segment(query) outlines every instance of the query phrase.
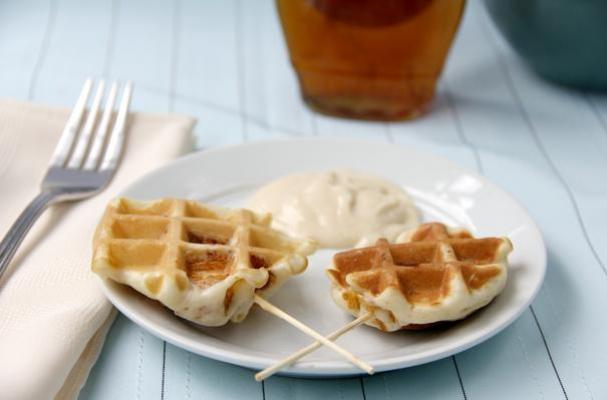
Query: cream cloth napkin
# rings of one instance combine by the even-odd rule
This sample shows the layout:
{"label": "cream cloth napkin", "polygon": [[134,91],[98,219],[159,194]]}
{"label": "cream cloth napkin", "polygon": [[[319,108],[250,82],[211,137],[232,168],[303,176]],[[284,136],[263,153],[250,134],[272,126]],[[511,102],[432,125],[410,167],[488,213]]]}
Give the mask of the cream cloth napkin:
{"label": "cream cloth napkin", "polygon": [[[99,353],[115,312],[102,293],[96,277],[90,270],[91,246],[93,232],[107,202],[131,181],[191,148],[191,132],[195,121],[187,116],[134,114],[130,118],[123,160],[110,186],[101,193],[87,200],[53,206],[42,215],[22,244],[6,274],[0,282],[0,399],[39,399],[76,397]],[[56,109],[4,100],[0,100],[0,232],[1,238],[29,201],[36,195],[48,162],[70,110]]]}

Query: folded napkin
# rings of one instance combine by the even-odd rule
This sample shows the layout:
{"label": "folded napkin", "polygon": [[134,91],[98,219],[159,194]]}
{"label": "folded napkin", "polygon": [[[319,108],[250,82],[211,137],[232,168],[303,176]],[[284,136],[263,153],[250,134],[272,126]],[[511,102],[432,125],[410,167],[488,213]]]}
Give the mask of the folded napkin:
{"label": "folded napkin", "polygon": [[[191,148],[191,131],[195,121],[191,118],[174,115],[132,114],[129,119],[126,145],[121,164],[110,186],[101,193],[87,200],[53,206],[43,214],[25,239],[0,284],[0,398],[5,399],[76,398],[98,355],[114,315],[113,309],[102,293],[97,279],[90,270],[91,247],[94,230],[107,202],[131,181]],[[18,215],[37,192],[48,163],[70,110],[54,109],[0,99],[0,238],[4,235]]]}

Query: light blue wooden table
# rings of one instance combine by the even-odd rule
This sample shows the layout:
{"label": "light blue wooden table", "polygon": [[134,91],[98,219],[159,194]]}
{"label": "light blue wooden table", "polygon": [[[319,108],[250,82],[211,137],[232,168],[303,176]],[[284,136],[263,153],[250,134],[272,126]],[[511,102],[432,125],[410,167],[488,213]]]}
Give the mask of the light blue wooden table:
{"label": "light blue wooden table", "polygon": [[430,364],[364,378],[315,380],[274,377],[263,383],[254,382],[251,371],[193,355],[153,337],[121,316],[116,320],[100,358],[81,395],[81,399],[310,399],[607,399],[607,190],[607,97],[554,87],[536,78],[516,58],[492,26],[480,4],[471,0],[430,114],[414,122],[389,124],[346,121],[312,114],[299,100],[295,77],[289,65],[272,0],[158,1],[0,0],[0,96],[71,107],[85,76],[104,76],[135,80],[134,109],[156,112],[180,112],[199,117],[196,133],[199,148],[277,137],[315,135],[361,137],[429,150],[480,171],[522,200],[542,229],[548,246],[549,264],[545,283],[536,301],[515,323],[494,338],[463,353]]}

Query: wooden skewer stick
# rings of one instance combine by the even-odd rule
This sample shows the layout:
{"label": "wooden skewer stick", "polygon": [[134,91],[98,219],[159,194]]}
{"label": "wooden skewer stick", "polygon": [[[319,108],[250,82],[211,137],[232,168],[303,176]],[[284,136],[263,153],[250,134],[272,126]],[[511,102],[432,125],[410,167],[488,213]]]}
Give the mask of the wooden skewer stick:
{"label": "wooden skewer stick", "polygon": [[359,359],[351,353],[336,344],[323,336],[319,333],[304,324],[278,308],[270,303],[266,300],[258,295],[255,295],[254,300],[262,309],[284,320],[308,335],[312,337],[341,355],[349,361],[369,374],[373,374],[374,370],[372,366],[365,362]]}
{"label": "wooden skewer stick", "polygon": [[[261,381],[271,376],[284,367],[292,364],[301,358],[322,346],[321,341],[317,341],[304,348],[303,348],[273,365],[256,374],[254,379],[257,381]],[[328,335],[326,338],[330,340],[335,340],[345,333],[362,324],[371,318],[374,315],[371,313],[366,313],[335,331]]]}

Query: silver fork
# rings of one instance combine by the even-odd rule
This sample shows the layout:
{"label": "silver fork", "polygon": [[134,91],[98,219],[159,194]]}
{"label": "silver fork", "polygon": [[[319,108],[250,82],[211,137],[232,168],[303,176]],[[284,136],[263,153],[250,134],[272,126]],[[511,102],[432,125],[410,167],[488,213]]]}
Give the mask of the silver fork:
{"label": "silver fork", "polygon": [[[84,199],[98,193],[108,184],[117,168],[123,148],[126,120],[133,86],[129,81],[124,87],[118,111],[115,117],[113,112],[118,90],[118,82],[113,82],[110,86],[101,118],[97,124],[100,106],[105,90],[104,80],[99,82],[84,124],[81,123],[86,110],[90,92],[94,82],[89,78],[85,82],[75,106],[68,119],[51,159],[49,167],[41,184],[41,191],[31,202],[19,216],[0,243],[0,278],[1,278],[22,241],[37,219],[48,206],[64,201]],[[108,137],[108,132],[113,119],[113,127]]]}

